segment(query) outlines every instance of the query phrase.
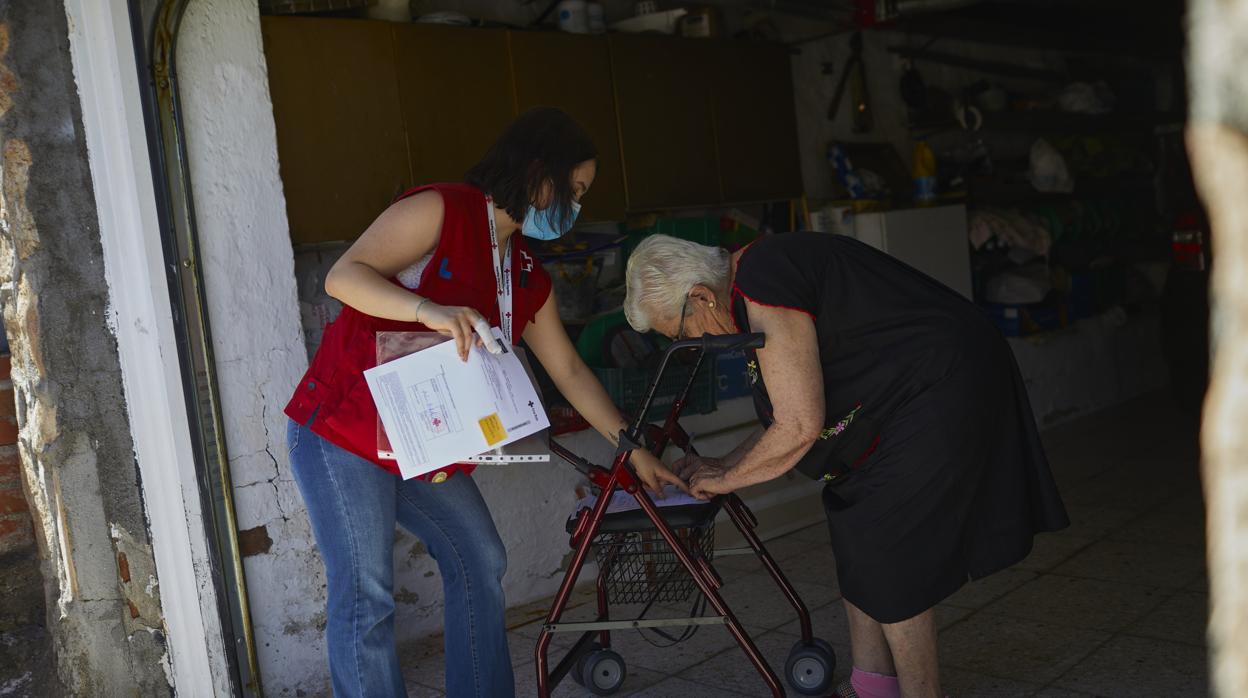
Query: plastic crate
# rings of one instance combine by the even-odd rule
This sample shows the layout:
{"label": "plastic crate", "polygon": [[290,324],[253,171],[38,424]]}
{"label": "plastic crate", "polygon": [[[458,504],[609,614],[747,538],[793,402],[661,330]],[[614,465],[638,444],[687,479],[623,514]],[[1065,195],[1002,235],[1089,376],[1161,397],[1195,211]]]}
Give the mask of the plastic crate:
{"label": "plastic crate", "polygon": [[[628,416],[635,414],[645,397],[657,369],[592,368],[594,372],[602,383],[613,403]],[[687,382],[692,366],[672,365],[666,372],[656,391],[654,400],[645,417],[646,422],[660,421],[666,417],[677,395]],[[711,413],[715,410],[717,386],[713,369],[714,361],[707,359],[703,364],[690,389],[682,415]]]}
{"label": "plastic crate", "polygon": [[743,352],[728,353],[716,356],[716,394],[717,400],[727,400],[751,395],[752,391],[747,370],[747,358]]}
{"label": "plastic crate", "polygon": [[1072,321],[1090,317],[1095,314],[1097,308],[1096,301],[1095,280],[1093,276],[1086,272],[1079,272],[1071,275],[1070,290],[1068,296],[1068,300],[1070,307],[1070,317]]}
{"label": "plastic crate", "polygon": [[624,246],[626,260],[641,241],[652,235],[662,234],[710,246],[720,246],[720,223],[718,218],[695,217],[691,218],[659,218],[653,225],[639,229],[630,230]]}
{"label": "plastic crate", "polygon": [[579,354],[586,364],[592,366],[600,366],[606,363],[604,355],[604,343],[607,335],[622,325],[627,325],[626,317],[622,310],[604,314],[591,318],[578,336],[575,343]]}
{"label": "plastic crate", "polygon": [[719,245],[731,251],[734,251],[748,245],[756,240],[760,237],[759,231],[745,226],[737,225],[735,227],[728,229],[721,228],[719,239]]}
{"label": "plastic crate", "polygon": [[1066,303],[1049,301],[1035,304],[1017,305],[995,304],[986,304],[982,306],[991,320],[1006,337],[1020,337],[1061,328],[1069,325],[1069,311]]}

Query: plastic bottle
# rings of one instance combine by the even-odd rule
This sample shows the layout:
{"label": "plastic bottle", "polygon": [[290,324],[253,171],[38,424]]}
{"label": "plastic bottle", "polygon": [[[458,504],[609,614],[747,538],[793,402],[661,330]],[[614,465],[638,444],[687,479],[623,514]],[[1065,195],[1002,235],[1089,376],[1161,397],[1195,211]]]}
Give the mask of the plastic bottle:
{"label": "plastic bottle", "polygon": [[930,204],[935,200],[936,192],[936,162],[935,155],[926,141],[921,140],[916,143],[913,154],[912,167],[912,173],[915,189],[915,200],[922,204]]}

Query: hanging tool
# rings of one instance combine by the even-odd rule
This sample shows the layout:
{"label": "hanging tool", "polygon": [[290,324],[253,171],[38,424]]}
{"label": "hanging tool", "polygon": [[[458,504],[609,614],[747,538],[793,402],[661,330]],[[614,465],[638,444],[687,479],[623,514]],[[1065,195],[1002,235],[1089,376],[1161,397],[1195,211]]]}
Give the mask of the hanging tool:
{"label": "hanging tool", "polygon": [[863,40],[860,32],[855,32],[850,39],[850,56],[843,68],[828,112],[828,120],[835,121],[847,84],[851,86],[852,98],[852,130],[856,133],[870,132],[873,125],[873,117],[870,109],[864,61],[862,56]]}

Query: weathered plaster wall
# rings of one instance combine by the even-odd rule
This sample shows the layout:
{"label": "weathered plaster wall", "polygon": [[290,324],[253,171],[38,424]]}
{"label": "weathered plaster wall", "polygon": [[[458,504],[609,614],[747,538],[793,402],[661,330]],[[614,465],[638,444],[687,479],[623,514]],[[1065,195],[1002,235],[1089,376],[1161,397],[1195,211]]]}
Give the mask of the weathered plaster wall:
{"label": "weathered plaster wall", "polygon": [[284,402],[307,364],[298,319],[292,256],[276,156],[274,127],[260,40],[256,0],[198,0],[189,4],[180,34],[178,61],[194,196],[235,501],[261,676],[267,695],[325,694],[327,673],[324,639],[324,575],[301,500],[286,459]]}
{"label": "weathered plaster wall", "polygon": [[115,338],[106,320],[108,299],[90,175],[68,45],[68,33],[63,4],[2,1],[0,5],[0,146],[3,150],[2,195],[0,202],[0,302],[11,347],[19,447],[45,582],[49,628],[56,651],[56,674],[36,694],[55,694],[57,678],[71,695],[160,695],[170,693],[161,607],[125,405]]}

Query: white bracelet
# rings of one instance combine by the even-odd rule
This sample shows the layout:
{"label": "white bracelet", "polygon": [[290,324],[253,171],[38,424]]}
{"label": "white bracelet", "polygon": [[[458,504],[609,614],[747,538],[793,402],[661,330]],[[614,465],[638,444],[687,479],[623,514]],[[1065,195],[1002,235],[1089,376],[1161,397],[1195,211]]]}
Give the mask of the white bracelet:
{"label": "white bracelet", "polygon": [[420,324],[419,314],[424,304],[428,302],[430,298],[422,297],[416,306],[415,311],[415,321]]}

